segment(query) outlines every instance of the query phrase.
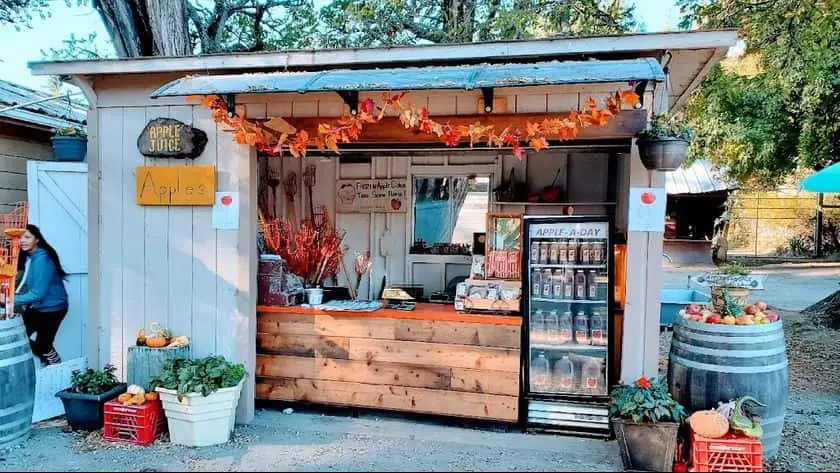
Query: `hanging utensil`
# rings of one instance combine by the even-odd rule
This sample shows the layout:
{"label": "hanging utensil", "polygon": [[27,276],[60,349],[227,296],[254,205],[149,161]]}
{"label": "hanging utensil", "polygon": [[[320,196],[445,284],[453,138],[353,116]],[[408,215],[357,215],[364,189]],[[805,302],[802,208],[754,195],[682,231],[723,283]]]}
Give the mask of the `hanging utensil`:
{"label": "hanging utensil", "polygon": [[315,222],[315,215],[313,199],[313,188],[316,183],[316,165],[307,165],[303,175],[304,181],[304,185],[306,186],[308,193],[310,214],[309,215],[310,219],[314,226]]}
{"label": "hanging utensil", "polygon": [[294,198],[298,191],[297,177],[295,172],[290,172],[287,176],[283,183],[284,192],[286,197],[286,205],[285,216],[292,226],[292,228],[296,230],[298,225]]}

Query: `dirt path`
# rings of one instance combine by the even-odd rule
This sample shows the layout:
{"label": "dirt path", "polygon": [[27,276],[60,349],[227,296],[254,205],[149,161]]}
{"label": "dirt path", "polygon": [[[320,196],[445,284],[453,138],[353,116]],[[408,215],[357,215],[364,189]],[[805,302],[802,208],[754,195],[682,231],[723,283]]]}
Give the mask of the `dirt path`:
{"label": "dirt path", "polygon": [[[789,397],[780,451],[777,457],[767,465],[769,471],[836,471],[840,463],[840,331],[815,326],[808,318],[797,312],[778,310],[784,322],[790,376]],[[660,345],[660,373],[667,374],[667,357],[671,339],[671,332],[663,332]]]}

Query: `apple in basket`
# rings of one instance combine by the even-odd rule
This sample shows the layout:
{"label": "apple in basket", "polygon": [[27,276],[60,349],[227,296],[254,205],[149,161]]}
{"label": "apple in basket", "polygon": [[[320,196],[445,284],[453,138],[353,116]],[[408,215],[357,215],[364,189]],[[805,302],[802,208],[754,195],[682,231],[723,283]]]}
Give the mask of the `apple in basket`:
{"label": "apple in basket", "polygon": [[689,314],[697,314],[702,315],[703,311],[703,306],[702,306],[698,304],[689,304],[686,308],[686,312]]}

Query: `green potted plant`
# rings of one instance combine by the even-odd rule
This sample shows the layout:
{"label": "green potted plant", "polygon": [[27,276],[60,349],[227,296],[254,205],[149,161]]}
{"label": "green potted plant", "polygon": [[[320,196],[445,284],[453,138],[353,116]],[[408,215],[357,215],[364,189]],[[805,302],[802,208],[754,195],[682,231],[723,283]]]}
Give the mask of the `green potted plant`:
{"label": "green potted plant", "polygon": [[246,375],[244,365],[227,361],[223,356],[210,356],[194,360],[179,358],[166,360],[160,372],[150,380],[151,388],[158,392],[167,418],[171,441],[176,444],[191,446],[209,446],[227,442],[234,427],[235,412]]}
{"label": "green potted plant", "polygon": [[747,304],[750,292],[750,281],[748,277],[752,272],[737,262],[733,262],[723,267],[719,270],[711,275],[714,278],[712,283],[710,292],[712,305],[715,310],[719,312],[724,310],[727,299],[731,299],[733,302],[742,306]]}
{"label": "green potted plant", "polygon": [[71,387],[56,393],[63,403],[68,423],[73,430],[94,430],[104,427],[104,404],[110,400],[115,398],[126,391],[128,385],[119,381],[115,375],[116,367],[107,363],[102,370],[90,368],[83,370],[73,370],[71,380]]}
{"label": "green potted plant", "polygon": [[637,143],[641,159],[646,168],[651,170],[668,171],[677,170],[686,157],[692,134],[691,129],[684,123],[666,113],[655,117],[649,124],[648,128],[637,134]]}
{"label": "green potted plant", "polygon": [[75,161],[79,162],[85,160],[87,148],[87,136],[82,128],[72,127],[64,127],[55,129],[54,135],[52,138],[54,154],[57,160],[62,161]]}
{"label": "green potted plant", "polygon": [[650,379],[642,376],[631,385],[623,384],[614,388],[610,395],[610,415],[613,429],[617,439],[625,469],[640,471],[672,471],[679,427],[687,416],[683,407],[672,398],[669,392],[665,377]]}

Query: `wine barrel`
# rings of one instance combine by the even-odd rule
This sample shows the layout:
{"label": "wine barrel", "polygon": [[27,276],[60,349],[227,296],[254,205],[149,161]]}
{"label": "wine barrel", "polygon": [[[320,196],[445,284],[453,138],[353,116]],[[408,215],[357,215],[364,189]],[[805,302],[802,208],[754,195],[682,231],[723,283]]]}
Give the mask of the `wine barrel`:
{"label": "wine barrel", "polygon": [[0,449],[26,439],[31,429],[35,390],[35,367],[32,354],[22,318],[18,317],[8,320],[0,320]]}
{"label": "wine barrel", "polygon": [[788,367],[782,322],[759,325],[728,325],[699,323],[678,318],[675,324],[669,358],[668,373],[669,390],[673,397],[690,412],[717,407],[718,402],[725,402],[743,396],[751,396],[767,406],[759,411],[764,434],[762,440],[764,457],[768,459],[775,457],[779,446],[788,397]]}

